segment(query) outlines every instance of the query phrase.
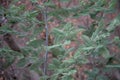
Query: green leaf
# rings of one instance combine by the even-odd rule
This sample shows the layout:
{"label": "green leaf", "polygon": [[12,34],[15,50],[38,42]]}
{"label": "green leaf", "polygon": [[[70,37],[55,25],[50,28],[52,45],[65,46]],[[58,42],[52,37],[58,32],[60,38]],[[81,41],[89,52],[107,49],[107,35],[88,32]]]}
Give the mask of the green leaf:
{"label": "green leaf", "polygon": [[68,64],[75,63],[75,59],[70,58],[70,59],[62,61],[65,63]]}
{"label": "green leaf", "polygon": [[60,60],[54,58],[52,62],[53,62],[54,65],[56,65],[56,67],[61,67],[59,65],[61,64]]}
{"label": "green leaf", "polygon": [[28,42],[27,41],[27,45],[31,46],[35,48],[37,48],[41,46],[42,46],[42,45],[44,42],[44,40],[40,40],[35,39],[31,40]]}
{"label": "green leaf", "polygon": [[120,26],[120,21],[118,17],[120,17],[119,15],[117,18],[116,18],[112,21],[111,22],[109,25],[109,27],[107,27],[108,32],[109,31],[113,31],[119,24]]}
{"label": "green leaf", "polygon": [[82,35],[82,38],[85,43],[86,46],[90,46],[94,45],[93,41],[87,36],[86,35]]}
{"label": "green leaf", "polygon": [[107,68],[120,68],[120,65],[106,65]]}
{"label": "green leaf", "polygon": [[60,46],[61,47],[56,47],[51,49],[50,51],[51,51],[54,57],[56,57],[62,55],[62,57],[65,53],[65,49]]}
{"label": "green leaf", "polygon": [[50,79],[51,80],[57,80],[58,78],[58,74],[55,74],[51,76]]}
{"label": "green leaf", "polygon": [[96,47],[89,46],[91,47],[85,47],[81,49],[86,50],[88,50],[86,51],[94,49]]}
{"label": "green leaf", "polygon": [[73,77],[69,76],[63,76],[61,80],[74,80]]}
{"label": "green leaf", "polygon": [[23,58],[22,58],[18,61],[17,66],[21,67],[25,67],[26,65],[30,63],[31,64],[32,64],[38,61],[38,58],[36,57],[25,57]]}
{"label": "green leaf", "polygon": [[56,70],[57,69],[56,65],[52,64],[49,64],[49,69],[52,70]]}
{"label": "green leaf", "polygon": [[111,56],[108,49],[104,47],[102,48],[101,48],[99,52],[100,52],[105,59],[107,59],[111,57]]}
{"label": "green leaf", "polygon": [[99,76],[98,75],[96,79],[99,80],[110,80],[106,77],[108,76],[100,75]]}
{"label": "green leaf", "polygon": [[28,60],[27,62],[26,58],[23,58],[19,60],[17,64],[18,67],[24,67],[25,65],[26,63],[27,65]]}
{"label": "green leaf", "polygon": [[111,56],[108,50],[106,49],[105,48],[105,53],[103,55],[104,58],[107,59],[111,57]]}
{"label": "green leaf", "polygon": [[66,41],[63,43],[50,46],[47,47],[48,49],[49,50],[53,48],[54,48],[67,45],[68,44],[70,44],[70,41]]}
{"label": "green leaf", "polygon": [[117,4],[117,0],[111,0],[110,3],[109,8],[110,8],[114,9],[116,4]]}
{"label": "green leaf", "polygon": [[[18,33],[17,31],[10,28],[10,26],[12,25],[8,24],[6,24],[1,27],[0,28],[0,34],[10,33],[14,34],[13,33],[15,34]],[[7,25],[11,25],[9,26]]]}
{"label": "green leaf", "polygon": [[70,70],[67,75],[71,75],[76,73],[78,71],[74,70]]}
{"label": "green leaf", "polygon": [[39,1],[37,0],[29,0],[33,3],[37,3]]}
{"label": "green leaf", "polygon": [[60,2],[68,2],[72,0],[70,0],[60,0]]}

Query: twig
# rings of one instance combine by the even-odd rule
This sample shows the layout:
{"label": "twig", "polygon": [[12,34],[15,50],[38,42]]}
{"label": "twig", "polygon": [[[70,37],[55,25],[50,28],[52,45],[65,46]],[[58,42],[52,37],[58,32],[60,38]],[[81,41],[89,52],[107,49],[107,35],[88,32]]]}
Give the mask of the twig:
{"label": "twig", "polygon": [[[48,45],[48,38],[49,34],[48,29],[48,22],[47,18],[48,20],[47,15],[47,7],[45,6],[43,13],[44,20],[45,24],[46,36],[45,46],[47,47]],[[48,49],[46,47],[46,50],[44,58],[44,74],[46,77],[47,73],[47,65],[48,59],[47,61],[48,57]]]}
{"label": "twig", "polygon": [[68,8],[72,2],[72,0],[70,0],[66,6]]}

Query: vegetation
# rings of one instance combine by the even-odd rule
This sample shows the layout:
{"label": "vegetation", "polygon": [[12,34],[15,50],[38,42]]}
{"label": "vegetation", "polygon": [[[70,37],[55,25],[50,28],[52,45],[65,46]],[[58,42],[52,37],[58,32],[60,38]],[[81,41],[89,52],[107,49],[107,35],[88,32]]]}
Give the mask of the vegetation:
{"label": "vegetation", "polygon": [[[18,80],[19,76],[21,80],[35,80],[31,78],[23,78],[25,74],[29,73],[27,71],[33,72],[39,74],[39,80],[120,80],[119,64],[120,62],[119,55],[120,57],[120,27],[119,29],[120,22],[119,7],[118,0],[78,0],[77,3],[73,4],[72,0],[62,0],[56,1],[48,0],[44,1],[34,0],[23,1],[15,0],[1,0],[0,3],[0,61],[0,80],[11,80]],[[22,69],[25,71],[19,70],[17,74],[17,69]],[[109,20],[109,15],[113,16]],[[84,25],[80,24],[84,21]],[[20,77],[18,74],[22,74]]]}

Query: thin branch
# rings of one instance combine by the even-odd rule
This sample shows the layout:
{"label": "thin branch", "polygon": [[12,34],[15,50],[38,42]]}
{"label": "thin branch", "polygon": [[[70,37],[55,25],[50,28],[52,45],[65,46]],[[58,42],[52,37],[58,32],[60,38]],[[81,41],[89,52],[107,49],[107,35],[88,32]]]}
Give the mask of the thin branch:
{"label": "thin branch", "polygon": [[66,4],[67,9],[68,8],[72,2],[72,0],[70,0],[68,3],[69,4]]}
{"label": "thin branch", "polygon": [[[48,45],[48,38],[49,34],[48,29],[48,24],[47,11],[47,7],[45,6],[43,13],[44,20],[45,24],[46,36],[45,46],[47,47]],[[44,74],[46,77],[47,73],[47,69],[48,57],[48,49],[46,47],[46,50],[44,58]]]}

